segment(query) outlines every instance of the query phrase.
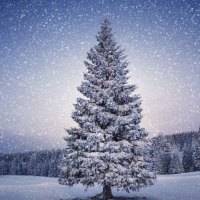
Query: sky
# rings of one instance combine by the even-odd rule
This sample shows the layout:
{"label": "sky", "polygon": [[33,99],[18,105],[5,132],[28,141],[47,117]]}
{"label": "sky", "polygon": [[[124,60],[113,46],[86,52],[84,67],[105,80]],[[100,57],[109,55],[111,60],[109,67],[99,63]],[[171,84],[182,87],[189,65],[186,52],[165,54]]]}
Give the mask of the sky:
{"label": "sky", "polygon": [[[75,125],[71,117],[76,98],[81,96],[77,89],[83,79],[83,74],[86,70],[84,63],[88,52],[96,43],[95,35],[97,35],[100,25],[106,17],[110,20],[116,40],[125,51],[129,65],[129,82],[138,86],[136,93],[142,97],[143,118],[141,126],[145,128],[151,136],[161,133],[170,134],[177,132],[197,130],[200,124],[200,0],[171,0],[167,1],[157,0],[76,0],[31,0],[0,0],[0,7],[0,116],[0,131],[4,138],[9,134],[21,137],[29,137],[37,142],[34,148],[62,148],[64,144],[65,129]],[[21,142],[15,145],[26,146]]]}

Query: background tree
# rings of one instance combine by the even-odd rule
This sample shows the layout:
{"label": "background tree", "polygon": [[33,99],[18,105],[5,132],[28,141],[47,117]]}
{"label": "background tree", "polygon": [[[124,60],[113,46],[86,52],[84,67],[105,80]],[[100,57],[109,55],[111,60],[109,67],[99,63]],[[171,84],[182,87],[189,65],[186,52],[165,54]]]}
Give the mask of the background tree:
{"label": "background tree", "polygon": [[169,169],[169,173],[172,174],[183,173],[184,171],[182,163],[182,161],[180,153],[176,147],[173,147],[171,153],[171,157]]}
{"label": "background tree", "polygon": [[188,140],[188,145],[184,148],[183,155],[183,162],[182,160],[184,169],[185,172],[190,172],[194,171],[194,158],[193,154],[195,145],[194,146],[195,142],[196,139],[192,138],[190,138],[189,142]]}
{"label": "background tree", "polygon": [[37,165],[38,165],[37,158],[38,157],[37,152],[36,154],[35,152],[31,155],[29,164],[28,169],[28,175],[31,175],[36,176],[37,174],[37,168],[38,170]]}
{"label": "background tree", "polygon": [[194,166],[194,170],[199,171],[200,169],[200,137],[196,142],[196,144],[194,148],[193,157]]}
{"label": "background tree", "polygon": [[149,172],[147,158],[143,156],[144,152],[141,151],[141,147],[145,140],[147,133],[144,129],[140,127],[141,117],[141,101],[139,96],[133,93],[137,86],[128,84],[127,69],[128,64],[125,59],[123,52],[114,40],[109,21],[105,20],[101,25],[101,29],[96,38],[97,38],[98,44],[88,52],[88,60],[85,64],[88,70],[84,75],[84,80],[78,89],[86,98],[78,98],[75,107],[72,117],[79,126],[67,130],[68,135],[64,138],[67,142],[67,153],[63,161],[63,165],[59,179],[59,184],[70,185],[81,183],[88,187],[93,186],[95,182],[103,186],[103,198],[107,199],[112,198],[111,187],[115,187],[118,189],[127,191],[132,190],[138,190],[139,188],[153,184],[154,174]]}
{"label": "background tree", "polygon": [[5,175],[7,171],[6,168],[6,164],[5,160],[1,160],[0,163],[0,175]]}
{"label": "background tree", "polygon": [[152,140],[153,158],[155,169],[156,172],[160,174],[168,174],[169,172],[170,163],[171,159],[171,146],[167,139],[163,134],[159,134],[157,137]]}
{"label": "background tree", "polygon": [[170,149],[167,148],[163,150],[159,156],[157,161],[157,165],[156,163],[158,171],[156,171],[160,174],[168,174],[169,172],[170,165],[171,159],[171,154]]}
{"label": "background tree", "polygon": [[13,175],[17,174],[15,175],[20,175],[20,173],[22,166],[22,162],[21,164],[19,154],[17,154],[12,161],[10,171],[11,174]]}

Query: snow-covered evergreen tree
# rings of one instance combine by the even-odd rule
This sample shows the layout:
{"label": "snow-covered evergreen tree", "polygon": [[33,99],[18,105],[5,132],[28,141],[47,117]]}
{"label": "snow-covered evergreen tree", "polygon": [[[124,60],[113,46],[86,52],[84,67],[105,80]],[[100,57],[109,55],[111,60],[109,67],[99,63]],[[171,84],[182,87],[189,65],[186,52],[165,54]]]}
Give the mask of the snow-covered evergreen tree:
{"label": "snow-covered evergreen tree", "polygon": [[153,153],[154,166],[155,168],[154,170],[159,174],[167,174],[169,173],[169,169],[171,157],[171,148],[170,144],[167,139],[163,134],[160,134],[154,139],[152,143]]}
{"label": "snow-covered evergreen tree", "polygon": [[194,149],[193,155],[194,169],[194,170],[199,171],[200,169],[200,137],[197,141],[196,145]]}
{"label": "snow-covered evergreen tree", "polygon": [[10,173],[13,175],[20,175],[21,169],[21,164],[19,154],[16,154],[16,155],[12,161],[10,169]]}
{"label": "snow-covered evergreen tree", "polygon": [[172,148],[171,157],[169,171],[170,174],[174,174],[183,173],[184,171],[181,157],[180,153],[177,148],[173,147],[175,148]]}
{"label": "snow-covered evergreen tree", "polygon": [[28,175],[32,175],[36,176],[37,174],[37,167],[38,163],[37,158],[38,157],[36,152],[31,155],[29,164],[28,169]]}
{"label": "snow-covered evergreen tree", "polygon": [[190,139],[187,145],[184,149],[183,154],[183,159],[182,161],[185,173],[186,172],[190,172],[194,171],[195,166],[194,165],[194,155],[193,157],[195,146],[195,140],[194,138],[190,138]]}
{"label": "snow-covered evergreen tree", "polygon": [[141,117],[141,101],[139,96],[132,93],[137,89],[135,85],[128,84],[127,69],[128,64],[123,53],[119,46],[115,42],[109,21],[105,20],[102,24],[97,37],[98,44],[88,52],[88,60],[85,64],[88,70],[84,75],[84,80],[78,90],[87,98],[78,98],[72,117],[79,126],[76,128],[71,128],[67,130],[67,135],[65,138],[68,150],[63,161],[63,165],[59,179],[59,184],[70,185],[81,183],[88,187],[97,183],[103,186],[103,193],[104,199],[112,198],[111,187],[115,187],[119,189],[127,191],[131,190],[135,191],[142,187],[152,185],[155,177],[154,173],[148,171],[148,164],[147,159],[140,150],[141,146],[145,141],[147,133],[144,129],[140,127]]}
{"label": "snow-covered evergreen tree", "polygon": [[157,165],[157,170],[158,174],[168,174],[169,172],[171,157],[171,155],[169,151],[163,151],[158,158],[156,165]]}
{"label": "snow-covered evergreen tree", "polygon": [[6,169],[6,162],[3,160],[1,160],[0,163],[0,175],[6,175],[7,170]]}

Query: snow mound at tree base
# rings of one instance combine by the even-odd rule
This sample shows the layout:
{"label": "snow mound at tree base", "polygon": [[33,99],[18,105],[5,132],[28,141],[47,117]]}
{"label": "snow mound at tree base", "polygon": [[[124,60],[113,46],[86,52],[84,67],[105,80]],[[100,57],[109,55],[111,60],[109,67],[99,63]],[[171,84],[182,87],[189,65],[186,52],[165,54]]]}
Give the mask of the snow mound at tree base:
{"label": "snow mound at tree base", "polygon": [[[135,197],[131,198],[125,197],[114,197],[111,199],[108,200],[149,200],[145,197]],[[103,198],[99,198],[89,197],[91,198],[87,198],[81,199],[82,198],[68,199],[59,199],[62,200],[103,200]]]}
{"label": "snow mound at tree base", "polygon": [[[93,197],[83,198],[66,199],[59,199],[62,200],[103,200],[103,198],[102,194],[100,194]],[[111,199],[108,200],[149,200],[145,197],[131,197],[133,198],[125,197],[114,197]]]}

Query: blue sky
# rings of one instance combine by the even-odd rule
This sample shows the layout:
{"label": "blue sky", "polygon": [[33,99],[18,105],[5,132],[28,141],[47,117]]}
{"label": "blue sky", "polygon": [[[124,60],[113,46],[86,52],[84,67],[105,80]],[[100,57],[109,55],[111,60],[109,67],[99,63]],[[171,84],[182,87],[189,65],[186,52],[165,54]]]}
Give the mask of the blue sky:
{"label": "blue sky", "polygon": [[88,50],[96,44],[95,36],[99,30],[100,23],[107,17],[111,22],[116,40],[125,50],[129,62],[130,82],[138,86],[137,93],[141,95],[143,112],[142,126],[153,135],[159,132],[166,134],[183,131],[197,130],[200,122],[200,1],[194,0],[171,0],[167,1],[157,0],[132,1],[128,0],[104,0],[96,1],[88,0],[50,1],[46,0],[42,1],[37,0],[31,1],[26,0],[16,1],[3,0],[0,4],[0,97],[0,130],[12,132],[18,134],[48,140],[43,148],[61,147],[63,143],[64,129],[74,125],[71,115],[73,104],[80,95],[76,89],[81,83],[85,69],[84,62]]}

